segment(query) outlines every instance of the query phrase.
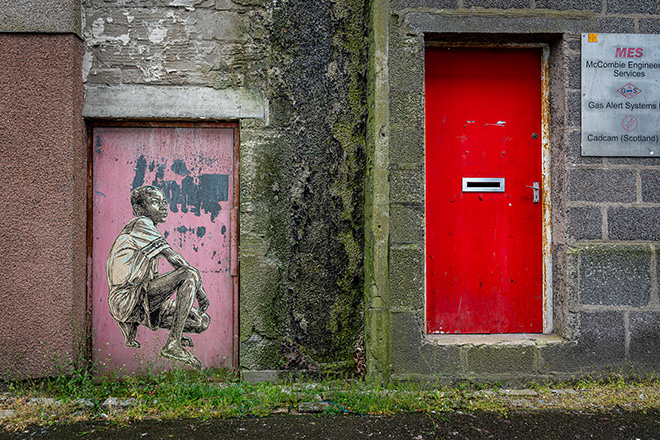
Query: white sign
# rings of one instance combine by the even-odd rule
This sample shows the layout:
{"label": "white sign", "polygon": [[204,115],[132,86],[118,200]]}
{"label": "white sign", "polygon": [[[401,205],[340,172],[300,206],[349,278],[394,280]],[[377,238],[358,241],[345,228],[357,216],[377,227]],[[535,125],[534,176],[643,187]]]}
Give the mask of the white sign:
{"label": "white sign", "polygon": [[660,156],[660,35],[618,34],[591,34],[582,34],[582,85],[582,156]]}

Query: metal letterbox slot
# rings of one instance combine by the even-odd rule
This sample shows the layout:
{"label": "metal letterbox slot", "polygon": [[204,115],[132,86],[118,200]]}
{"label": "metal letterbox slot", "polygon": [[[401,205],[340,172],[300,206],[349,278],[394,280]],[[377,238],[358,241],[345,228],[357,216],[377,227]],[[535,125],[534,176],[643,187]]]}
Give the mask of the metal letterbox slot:
{"label": "metal letterbox slot", "polygon": [[462,180],[462,192],[505,192],[505,178],[467,178],[463,177]]}

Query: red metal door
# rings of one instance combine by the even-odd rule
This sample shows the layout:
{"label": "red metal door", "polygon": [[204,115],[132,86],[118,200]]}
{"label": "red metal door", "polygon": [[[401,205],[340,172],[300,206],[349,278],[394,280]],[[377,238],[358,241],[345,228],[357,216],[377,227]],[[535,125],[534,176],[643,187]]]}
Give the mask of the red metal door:
{"label": "red metal door", "polygon": [[[109,309],[109,283],[107,276],[111,247],[135,216],[129,199],[132,189],[148,185],[161,189],[167,202],[168,215],[165,222],[154,225],[166,243],[199,272],[210,303],[207,313],[210,317],[208,328],[200,333],[185,333],[195,345],[183,348],[200,360],[203,367],[237,367],[237,284],[235,275],[237,223],[236,150],[238,133],[236,124],[171,124],[167,126],[152,123],[93,126],[91,133],[92,181],[90,197],[92,217],[90,283],[90,298],[93,360],[100,368],[127,374],[188,365],[162,358],[159,354],[169,333],[166,329],[139,325],[136,338],[141,347],[126,346],[122,332]],[[156,257],[159,275],[172,271],[173,267],[159,253]]]}
{"label": "red metal door", "polygon": [[426,52],[426,208],[427,332],[432,333],[510,333],[543,331],[542,200],[534,201],[534,184],[541,185],[541,49],[432,48]]}

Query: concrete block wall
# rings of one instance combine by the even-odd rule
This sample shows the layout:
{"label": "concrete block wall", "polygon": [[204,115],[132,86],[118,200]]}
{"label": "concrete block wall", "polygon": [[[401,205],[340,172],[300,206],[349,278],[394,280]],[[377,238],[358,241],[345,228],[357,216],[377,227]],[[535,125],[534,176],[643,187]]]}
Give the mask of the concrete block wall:
{"label": "concrete block wall", "polygon": [[[580,143],[580,36],[581,32],[658,33],[660,20],[655,2],[643,1],[445,0],[384,0],[372,2],[373,20],[388,18],[386,31],[372,35],[372,44],[387,43],[386,68],[390,107],[380,115],[386,120],[386,149],[374,142],[372,155],[387,154],[387,182],[376,173],[370,182],[372,190],[389,189],[388,219],[388,279],[375,277],[373,284],[389,287],[388,322],[378,328],[389,332],[389,358],[380,357],[381,363],[370,371],[377,375],[386,370],[398,378],[424,377],[475,378],[560,377],[579,373],[612,371],[633,366],[644,371],[660,369],[657,249],[659,234],[658,185],[660,160],[651,158],[609,158],[581,157]],[[550,78],[553,283],[553,333],[536,336],[438,338],[425,335],[424,308],[424,69],[423,58],[425,43],[436,40],[448,42],[530,42],[547,44],[550,49]],[[373,100],[377,103],[379,91],[375,87]]]}
{"label": "concrete block wall", "polygon": [[[638,370],[657,370],[660,366],[660,348],[653,343],[660,331],[654,320],[659,310],[656,259],[657,242],[660,237],[656,224],[660,213],[655,201],[655,191],[660,161],[652,158],[580,157],[580,127],[577,113],[569,120],[567,132],[566,189],[566,205],[567,283],[568,313],[574,315],[574,337],[590,356],[587,362],[578,357],[573,363],[614,366],[633,366]],[[596,26],[582,32],[658,33],[660,21],[654,2],[624,2],[620,1],[594,6]],[[570,106],[575,101],[579,110],[580,76],[580,47],[577,35],[570,35],[571,42],[567,50],[567,86]]]}

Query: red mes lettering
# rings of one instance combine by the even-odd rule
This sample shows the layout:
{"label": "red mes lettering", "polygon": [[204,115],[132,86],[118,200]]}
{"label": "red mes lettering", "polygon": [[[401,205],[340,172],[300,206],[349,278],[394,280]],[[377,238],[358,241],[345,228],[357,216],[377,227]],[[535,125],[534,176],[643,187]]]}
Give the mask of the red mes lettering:
{"label": "red mes lettering", "polygon": [[639,58],[643,57],[643,48],[616,48],[615,57],[618,58]]}

